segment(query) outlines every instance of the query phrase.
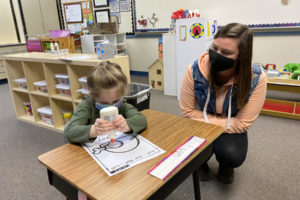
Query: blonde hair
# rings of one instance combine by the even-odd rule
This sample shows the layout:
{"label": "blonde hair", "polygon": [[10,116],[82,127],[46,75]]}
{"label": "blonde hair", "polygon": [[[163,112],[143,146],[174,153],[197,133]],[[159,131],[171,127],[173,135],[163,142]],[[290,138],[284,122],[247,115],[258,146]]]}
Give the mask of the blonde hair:
{"label": "blonde hair", "polygon": [[119,65],[115,63],[110,63],[109,61],[106,61],[102,62],[88,73],[87,80],[88,88],[93,98],[97,98],[103,89],[112,89],[118,87],[118,91],[119,91],[121,95],[124,95],[127,84],[127,78]]}

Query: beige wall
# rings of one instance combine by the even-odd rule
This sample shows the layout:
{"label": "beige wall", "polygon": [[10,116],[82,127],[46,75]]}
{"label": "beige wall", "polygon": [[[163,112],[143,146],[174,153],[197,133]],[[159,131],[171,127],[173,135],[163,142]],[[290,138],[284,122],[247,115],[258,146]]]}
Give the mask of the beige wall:
{"label": "beige wall", "polygon": [[[291,62],[300,63],[300,35],[278,36],[270,36],[271,34],[267,36],[254,36],[253,55],[253,62],[265,64],[270,63],[275,63],[280,70],[286,64]],[[130,57],[130,66],[131,70],[148,72],[148,68],[158,57],[158,38],[141,38],[137,39],[127,39],[128,53]]]}
{"label": "beige wall", "polygon": [[139,38],[135,39],[128,39],[126,40],[128,53],[129,56],[130,70],[137,71],[143,71],[148,72],[148,67],[153,64],[153,63],[158,57],[158,38]]}
{"label": "beige wall", "polygon": [[264,64],[270,63],[275,64],[279,68],[277,69],[282,69],[285,64],[294,62],[295,63],[300,63],[300,33],[299,35],[281,36],[255,36],[254,39],[253,62],[256,62]]}

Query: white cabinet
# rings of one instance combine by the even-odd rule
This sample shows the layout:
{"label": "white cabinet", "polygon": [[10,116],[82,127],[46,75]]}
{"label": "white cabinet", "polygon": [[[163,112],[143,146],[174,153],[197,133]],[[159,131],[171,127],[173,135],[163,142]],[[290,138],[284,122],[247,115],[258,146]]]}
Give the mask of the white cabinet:
{"label": "white cabinet", "polygon": [[97,43],[103,43],[107,41],[112,44],[113,44],[115,53],[115,55],[127,55],[126,42],[126,37],[125,33],[119,33],[115,34],[100,34],[82,35],[81,37],[82,53],[93,54],[97,53],[96,52],[95,47]]}
{"label": "white cabinet", "polygon": [[175,58],[176,50],[176,44],[175,40],[176,36],[175,34],[166,33],[164,34],[163,35],[163,60],[164,70],[163,68],[164,74],[164,93],[165,95],[169,95],[176,96],[177,92],[176,77],[176,56]]}

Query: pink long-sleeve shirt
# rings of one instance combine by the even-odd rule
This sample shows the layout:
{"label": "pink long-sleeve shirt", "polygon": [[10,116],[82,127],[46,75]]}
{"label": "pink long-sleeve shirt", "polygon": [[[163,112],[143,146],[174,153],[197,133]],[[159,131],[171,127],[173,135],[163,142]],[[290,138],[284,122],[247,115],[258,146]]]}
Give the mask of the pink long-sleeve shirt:
{"label": "pink long-sleeve shirt", "polygon": [[[222,126],[227,133],[242,133],[248,130],[251,125],[258,116],[263,105],[266,96],[267,80],[266,74],[263,71],[260,76],[259,81],[256,86],[250,97],[248,102],[240,109],[235,117],[231,117],[230,124],[230,129],[226,130],[227,124],[227,116],[214,115],[209,113],[206,113],[210,123]],[[192,66],[190,65],[187,70],[182,83],[180,94],[180,106],[183,116],[194,119],[194,120],[205,121],[203,114],[201,110],[196,109],[196,99],[194,95],[194,83]],[[216,91],[216,112],[221,114],[223,108],[224,100],[230,86],[234,84],[234,76],[229,81]],[[208,53],[207,52],[202,55],[198,61],[199,70],[208,81],[210,70],[210,66]]]}

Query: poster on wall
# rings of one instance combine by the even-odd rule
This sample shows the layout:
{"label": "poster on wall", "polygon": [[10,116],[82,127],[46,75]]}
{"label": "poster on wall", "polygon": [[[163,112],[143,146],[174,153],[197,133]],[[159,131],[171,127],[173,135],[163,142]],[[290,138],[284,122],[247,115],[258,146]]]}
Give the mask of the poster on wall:
{"label": "poster on wall", "polygon": [[119,9],[119,2],[116,0],[109,0],[109,5],[111,14],[112,13],[121,11]]}
{"label": "poster on wall", "polygon": [[67,24],[67,29],[70,30],[70,33],[74,33],[75,34],[77,32],[81,32],[81,24],[79,23],[74,23],[72,24]]}
{"label": "poster on wall", "polygon": [[105,9],[101,10],[95,10],[95,13],[96,23],[109,23],[110,19],[110,16],[109,9]]}
{"label": "poster on wall", "polygon": [[78,23],[83,22],[82,11],[82,7],[81,3],[72,3],[70,4],[64,4],[64,8],[65,12],[66,20],[67,23]]}
{"label": "poster on wall", "polygon": [[130,0],[119,0],[120,13],[121,12],[129,12],[130,10]]}
{"label": "poster on wall", "polygon": [[110,16],[116,16],[118,19],[118,23],[121,24],[121,17],[120,12],[113,12],[115,13],[110,13]]}
{"label": "poster on wall", "polygon": [[104,7],[108,7],[108,0],[93,0],[94,2],[94,6],[95,8]]}

